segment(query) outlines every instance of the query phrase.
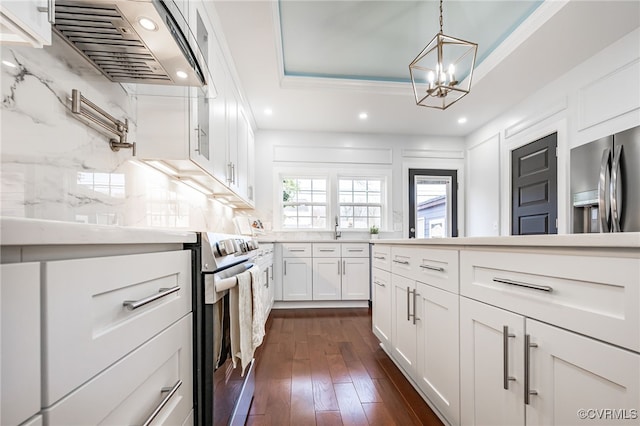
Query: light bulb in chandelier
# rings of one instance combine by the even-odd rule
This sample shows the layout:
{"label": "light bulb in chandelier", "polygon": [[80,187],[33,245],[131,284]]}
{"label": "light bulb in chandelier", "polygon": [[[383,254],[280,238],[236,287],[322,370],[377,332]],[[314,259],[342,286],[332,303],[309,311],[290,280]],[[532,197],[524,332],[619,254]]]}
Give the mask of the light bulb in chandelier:
{"label": "light bulb in chandelier", "polygon": [[449,84],[450,86],[454,86],[458,84],[458,82],[455,78],[454,72],[455,74],[455,68],[453,64],[450,64],[448,69],[449,79]]}

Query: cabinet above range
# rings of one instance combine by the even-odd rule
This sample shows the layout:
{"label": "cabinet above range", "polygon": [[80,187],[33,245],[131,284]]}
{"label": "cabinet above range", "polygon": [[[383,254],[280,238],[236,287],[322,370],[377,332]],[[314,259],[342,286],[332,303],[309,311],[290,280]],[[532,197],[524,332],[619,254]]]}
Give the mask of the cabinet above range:
{"label": "cabinet above range", "polygon": [[214,32],[212,7],[200,1],[187,2],[185,10],[193,37],[207,67],[208,83],[202,87],[172,87],[139,85],[135,88],[138,112],[137,143],[138,159],[168,175],[231,207],[250,208],[254,205],[253,177],[254,149],[254,134],[238,85],[233,77],[233,67],[225,59],[223,39]]}

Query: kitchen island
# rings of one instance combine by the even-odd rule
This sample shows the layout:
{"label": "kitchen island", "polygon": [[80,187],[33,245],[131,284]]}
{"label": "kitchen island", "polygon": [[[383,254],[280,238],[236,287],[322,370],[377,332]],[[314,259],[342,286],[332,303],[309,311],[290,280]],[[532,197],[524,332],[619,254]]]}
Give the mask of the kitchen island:
{"label": "kitchen island", "polygon": [[1,262],[0,269],[1,369],[0,424],[42,425],[99,424],[139,424],[145,420],[168,424],[190,424],[194,419],[193,370],[192,253],[183,244],[196,241],[197,235],[189,231],[132,228],[71,223],[45,220],[2,217],[0,221]]}
{"label": "kitchen island", "polygon": [[452,424],[573,424],[588,423],[639,424],[640,378],[640,233],[494,237],[417,240],[372,240],[372,269],[373,329],[383,348],[445,422]]}

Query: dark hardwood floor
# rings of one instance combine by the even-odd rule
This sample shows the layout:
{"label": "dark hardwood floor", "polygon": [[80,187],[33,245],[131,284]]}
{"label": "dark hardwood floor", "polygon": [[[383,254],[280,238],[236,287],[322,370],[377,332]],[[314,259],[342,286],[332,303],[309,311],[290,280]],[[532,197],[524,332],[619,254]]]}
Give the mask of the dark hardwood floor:
{"label": "dark hardwood floor", "polygon": [[320,309],[272,310],[267,326],[267,333],[263,343],[256,353],[256,387],[247,425],[438,425],[443,424],[416,392],[381,348],[378,341],[371,331],[371,320],[369,308],[355,309]]}

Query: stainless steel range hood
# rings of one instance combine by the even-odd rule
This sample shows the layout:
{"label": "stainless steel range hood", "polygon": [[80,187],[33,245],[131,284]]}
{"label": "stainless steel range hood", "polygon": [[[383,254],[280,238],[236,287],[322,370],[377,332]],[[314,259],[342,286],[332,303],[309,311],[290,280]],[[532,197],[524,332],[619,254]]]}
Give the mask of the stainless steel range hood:
{"label": "stainless steel range hood", "polygon": [[141,0],[134,1],[114,0],[55,0],[55,31],[107,77],[114,82],[188,86],[202,86],[207,84],[205,75],[206,66],[185,19],[176,6],[173,1]]}

